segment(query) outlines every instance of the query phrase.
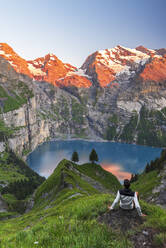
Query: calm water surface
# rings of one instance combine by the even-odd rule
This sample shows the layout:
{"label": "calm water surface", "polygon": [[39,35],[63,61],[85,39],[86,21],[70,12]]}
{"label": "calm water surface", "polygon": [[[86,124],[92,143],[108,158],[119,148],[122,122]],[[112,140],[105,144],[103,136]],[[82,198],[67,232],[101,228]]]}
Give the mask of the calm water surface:
{"label": "calm water surface", "polygon": [[110,142],[95,142],[80,140],[68,140],[64,141],[54,141],[46,142],[41,145],[34,151],[28,156],[27,161],[30,167],[41,175],[47,178],[53,171],[61,160],[65,158],[70,160],[73,152],[75,150],[78,152],[80,161],[79,162],[80,164],[88,162],[90,151],[94,148],[97,153],[99,158],[99,162],[104,169],[109,171],[118,177],[119,181],[125,178],[130,178],[131,173],[140,173],[144,169],[147,162],[149,162],[159,156],[161,152],[161,148],[157,148],[127,144],[118,143]]}

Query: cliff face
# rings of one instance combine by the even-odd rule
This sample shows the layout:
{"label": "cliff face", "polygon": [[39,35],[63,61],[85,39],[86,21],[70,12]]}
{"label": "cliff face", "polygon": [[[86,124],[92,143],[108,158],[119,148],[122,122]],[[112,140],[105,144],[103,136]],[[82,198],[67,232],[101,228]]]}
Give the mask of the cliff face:
{"label": "cliff face", "polygon": [[45,141],[49,136],[49,132],[48,123],[47,123],[43,120],[41,120],[37,119],[36,102],[35,97],[34,97],[30,99],[29,99],[28,103],[23,105],[23,106],[16,110],[7,112],[3,114],[3,119],[6,125],[15,129],[14,133],[12,138],[9,138],[8,143],[10,148],[15,151],[19,154],[25,153],[34,149],[39,144]]}
{"label": "cliff face", "polygon": [[31,79],[23,75],[16,73],[8,63],[8,62],[1,58],[0,61],[0,119],[3,124],[0,129],[2,134],[1,139],[1,150],[3,150],[5,146],[5,142],[13,150],[17,152],[18,154],[23,155],[29,151],[33,150],[38,144],[45,141],[49,135],[48,123],[45,121],[38,118],[37,113],[36,99],[34,93],[33,85]]}

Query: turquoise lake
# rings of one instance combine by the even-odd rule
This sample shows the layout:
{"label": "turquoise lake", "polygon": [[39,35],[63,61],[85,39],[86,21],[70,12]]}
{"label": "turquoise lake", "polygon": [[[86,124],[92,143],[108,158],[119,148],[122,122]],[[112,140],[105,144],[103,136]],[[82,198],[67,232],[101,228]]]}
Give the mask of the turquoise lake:
{"label": "turquoise lake", "polygon": [[112,142],[97,142],[81,140],[59,140],[57,141],[52,141],[46,142],[36,148],[27,158],[27,162],[30,167],[41,175],[47,177],[53,172],[57,165],[61,160],[65,158],[70,160],[72,155],[73,151],[77,151],[79,155],[79,164],[88,162],[90,153],[93,147],[95,149],[98,155],[100,164],[104,169],[109,171],[116,175],[120,181],[126,178],[130,178],[131,173],[139,173],[143,171],[145,167],[147,162],[149,162],[157,157],[159,157],[162,149],[144,146],[140,146],[131,144],[118,143]]}

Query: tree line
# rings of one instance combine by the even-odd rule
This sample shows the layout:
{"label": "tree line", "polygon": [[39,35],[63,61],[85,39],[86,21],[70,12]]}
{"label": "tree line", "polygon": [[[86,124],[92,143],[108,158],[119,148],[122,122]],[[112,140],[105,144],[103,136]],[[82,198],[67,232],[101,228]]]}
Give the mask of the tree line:
{"label": "tree line", "polygon": [[25,179],[16,181],[10,183],[1,190],[1,194],[13,194],[16,198],[18,200],[22,200],[26,198],[27,196],[31,195],[34,191],[40,184],[40,182],[38,182],[33,178],[29,178],[29,180]]}
{"label": "tree line", "polygon": [[[152,171],[157,170],[160,172],[164,167],[166,163],[166,149],[163,149],[159,158],[155,158],[157,159],[151,161],[151,162],[146,164],[145,168],[143,173],[148,173]],[[130,181],[131,183],[137,181],[139,176],[139,174],[132,174],[131,177]]]}
{"label": "tree line", "polygon": [[[92,149],[91,153],[89,155],[89,161],[93,163],[98,161],[99,159],[98,160],[98,155],[95,150],[96,149]],[[78,151],[74,151],[72,155],[71,160],[74,162],[79,162],[79,156],[77,152]]]}
{"label": "tree line", "polygon": [[160,158],[155,158],[157,159],[153,160],[149,163],[148,162],[145,168],[145,173],[149,173],[148,172],[158,169],[156,170],[161,171],[163,169],[166,162],[166,149],[163,149],[161,153]]}

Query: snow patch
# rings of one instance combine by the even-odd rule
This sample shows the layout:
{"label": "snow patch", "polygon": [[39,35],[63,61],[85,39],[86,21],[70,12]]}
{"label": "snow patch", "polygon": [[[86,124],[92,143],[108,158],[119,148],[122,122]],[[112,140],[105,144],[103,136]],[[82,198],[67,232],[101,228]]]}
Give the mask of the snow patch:
{"label": "snow patch", "polygon": [[4,55],[5,55],[5,53],[2,49],[0,52],[0,56],[1,54]]}
{"label": "snow patch", "polygon": [[11,57],[11,54],[6,54],[4,55],[8,58]]}
{"label": "snow patch", "polygon": [[67,69],[69,69],[74,72],[76,69],[71,66],[67,64],[64,64],[64,67]]}
{"label": "snow patch", "polygon": [[11,57],[11,54],[6,54],[5,51],[1,50],[0,51],[0,55],[6,55],[4,56],[8,58]]}
{"label": "snow patch", "polygon": [[162,58],[162,56],[160,55],[154,55],[154,58]]}
{"label": "snow patch", "polygon": [[148,49],[148,51],[155,53],[156,53],[156,51],[152,49]]}
{"label": "snow patch", "polygon": [[50,56],[50,60],[55,61],[56,59],[52,56]]}
{"label": "snow patch", "polygon": [[75,70],[77,71],[72,71],[67,73],[66,76],[69,76],[76,75],[84,77],[91,78],[91,77],[86,74],[85,71],[86,70],[80,69]]}
{"label": "snow patch", "polygon": [[33,61],[34,66],[35,65],[39,65],[40,64],[36,61]]}
{"label": "snow patch", "polygon": [[39,68],[35,68],[32,64],[28,63],[28,67],[31,73],[35,76],[44,76],[47,74],[44,72]]}
{"label": "snow patch", "polygon": [[7,61],[12,65],[10,66],[14,66],[17,67],[17,65],[13,64],[13,61]]}

